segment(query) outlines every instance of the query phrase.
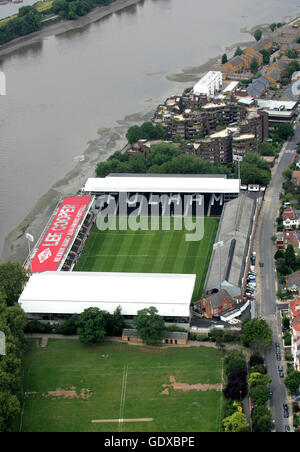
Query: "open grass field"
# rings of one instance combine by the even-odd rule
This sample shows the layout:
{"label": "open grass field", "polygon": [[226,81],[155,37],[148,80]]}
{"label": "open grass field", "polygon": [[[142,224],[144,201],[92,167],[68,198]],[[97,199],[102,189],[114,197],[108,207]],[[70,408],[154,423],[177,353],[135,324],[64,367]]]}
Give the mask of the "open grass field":
{"label": "open grass field", "polygon": [[[24,376],[24,384],[26,393],[21,428],[23,432],[184,432],[215,432],[220,430],[220,423],[222,396],[220,389],[198,390],[187,385],[211,384],[220,386],[222,378],[222,353],[216,349],[201,347],[152,348],[113,342],[106,342],[96,345],[84,345],[76,340],[68,340],[50,339],[47,348],[41,348],[38,344],[38,340],[31,340],[25,363]],[[111,422],[94,424],[91,420],[110,420],[119,419],[152,419],[151,421],[115,423]],[[188,390],[176,390],[170,383],[175,380],[179,383],[185,383]],[[160,394],[168,388],[169,394]],[[109,357],[103,358],[103,353]]]}
{"label": "open grass field", "polygon": [[130,230],[124,231],[99,231],[95,225],[92,230],[83,252],[75,270],[79,271],[112,272],[159,273],[197,274],[193,302],[197,299],[201,293],[204,283],[219,223],[219,218],[204,218],[204,236],[202,240],[189,242],[185,240],[186,230],[174,231],[174,218],[171,218],[171,230],[167,231],[162,230],[134,231]]}

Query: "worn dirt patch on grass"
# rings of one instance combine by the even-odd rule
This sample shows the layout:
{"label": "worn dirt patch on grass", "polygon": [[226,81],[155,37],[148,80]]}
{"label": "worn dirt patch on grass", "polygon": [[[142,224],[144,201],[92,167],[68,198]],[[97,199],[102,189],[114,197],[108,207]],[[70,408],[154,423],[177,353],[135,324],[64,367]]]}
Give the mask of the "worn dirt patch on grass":
{"label": "worn dirt patch on grass", "polygon": [[58,388],[54,391],[48,391],[47,395],[45,396],[56,397],[63,397],[66,399],[81,399],[86,400],[90,398],[91,394],[89,389],[82,388],[79,393],[77,393],[76,388],[72,387],[70,390],[66,390],[59,388]]}
{"label": "worn dirt patch on grass", "polygon": [[170,376],[169,378],[170,384],[168,385],[165,384],[161,386],[165,388],[161,393],[163,395],[169,395],[169,388],[173,388],[174,390],[187,391],[195,390],[200,391],[205,391],[212,390],[221,391],[222,389],[222,385],[220,384],[192,384],[192,385],[184,383],[176,382],[176,380],[174,376]]}

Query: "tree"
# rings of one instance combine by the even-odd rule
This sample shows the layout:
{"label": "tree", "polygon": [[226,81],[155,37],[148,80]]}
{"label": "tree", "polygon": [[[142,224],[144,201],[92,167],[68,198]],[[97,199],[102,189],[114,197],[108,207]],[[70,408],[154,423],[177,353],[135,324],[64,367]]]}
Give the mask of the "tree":
{"label": "tree", "polygon": [[239,47],[238,46],[235,52],[234,56],[239,56],[243,55],[243,50]]}
{"label": "tree", "polygon": [[223,54],[222,59],[222,64],[226,64],[228,61],[228,59],[227,54]]}
{"label": "tree", "polygon": [[270,52],[266,49],[261,49],[260,52],[263,56],[263,63],[265,64],[269,64],[270,60]]}
{"label": "tree", "polygon": [[287,247],[285,254],[285,262],[288,267],[294,270],[296,270],[297,265],[296,261],[296,257],[293,246],[289,244]]}
{"label": "tree", "polygon": [[78,327],[77,331],[79,338],[82,343],[95,343],[99,342],[103,339],[106,334],[106,324],[105,317],[103,312],[97,308],[89,308],[84,310],[82,314],[78,317]]}
{"label": "tree", "polygon": [[284,382],[286,386],[291,393],[295,393],[299,390],[300,386],[300,372],[293,369],[289,371],[288,374],[285,379]]}
{"label": "tree", "polygon": [[246,418],[245,414],[242,413],[238,411],[232,415],[224,419],[223,418],[222,424],[223,422],[223,428],[225,432],[248,432],[249,430],[249,425]]}
{"label": "tree", "polygon": [[140,127],[136,125],[130,127],[127,132],[126,137],[129,143],[132,144],[136,142],[140,139],[141,139],[141,134]]}
{"label": "tree", "polygon": [[241,400],[245,398],[248,392],[248,388],[247,383],[246,381],[236,380],[229,380],[226,386],[223,390],[223,393],[226,398],[236,400]]}
{"label": "tree", "polygon": [[254,405],[259,406],[263,405],[268,401],[270,397],[270,393],[268,387],[265,385],[259,384],[257,385],[252,387],[249,392],[249,395],[253,401]]}
{"label": "tree", "polygon": [[277,24],[275,23],[271,23],[273,24],[269,24],[271,25],[269,26],[271,31],[274,32],[277,27]]}
{"label": "tree", "polygon": [[0,289],[0,331],[5,332],[5,342],[6,354],[0,357],[0,432],[4,432],[11,431],[13,423],[21,411],[21,399],[23,394],[22,387],[22,380],[21,376],[22,362],[25,350],[25,345],[24,330],[26,323],[26,317],[23,311],[19,305],[8,306],[4,294]]}
{"label": "tree", "polygon": [[274,256],[275,260],[281,259],[285,259],[285,254],[283,250],[277,250],[277,251]]}
{"label": "tree", "polygon": [[163,339],[165,332],[165,323],[162,317],[158,315],[158,311],[154,306],[149,308],[138,311],[137,315],[134,319],[133,322],[137,330],[138,336],[142,338],[145,343],[149,345],[154,345]]}
{"label": "tree", "polygon": [[253,349],[257,351],[264,351],[272,345],[272,331],[264,319],[256,319],[249,320],[251,319],[245,319],[242,324],[242,328],[241,341],[244,345]]}
{"label": "tree", "polygon": [[273,420],[272,415],[269,409],[265,406],[259,406],[254,408],[251,415],[252,421],[253,432],[270,432],[273,428]]}
{"label": "tree", "polygon": [[124,319],[122,315],[122,311],[121,306],[118,306],[114,312],[112,318],[113,327],[112,334],[114,336],[121,336],[122,334],[123,329],[125,325],[124,323]]}
{"label": "tree", "polygon": [[260,385],[265,385],[270,384],[272,380],[271,379],[268,375],[259,373],[260,372],[251,372],[248,379],[248,386],[252,388],[252,387]]}
{"label": "tree", "polygon": [[263,34],[261,30],[260,29],[256,29],[258,30],[255,30],[253,36],[254,34],[254,39],[255,37],[256,41],[260,41],[262,37],[262,33]]}
{"label": "tree", "polygon": [[269,143],[265,141],[259,145],[258,148],[259,153],[263,156],[274,156],[275,154],[272,144]]}
{"label": "tree", "polygon": [[253,74],[256,74],[257,73],[259,68],[259,64],[257,58],[253,58],[250,65],[250,69]]}
{"label": "tree", "polygon": [[18,299],[23,290],[24,286],[29,278],[27,273],[22,266],[18,263],[8,262],[9,263],[0,264],[0,290],[2,290],[6,298],[7,305],[12,305],[18,302]]}
{"label": "tree", "polygon": [[249,364],[250,368],[256,365],[263,365],[264,363],[264,358],[262,356],[258,355],[251,355],[251,356],[249,360]]}
{"label": "tree", "polygon": [[294,136],[295,134],[295,132],[293,126],[290,124],[280,124],[278,127],[278,134],[279,138],[285,141],[286,140],[289,138]]}
{"label": "tree", "polygon": [[224,359],[224,366],[225,374],[228,376],[234,371],[238,369],[246,369],[246,360],[244,354],[239,350],[232,350],[228,352],[227,353]]}

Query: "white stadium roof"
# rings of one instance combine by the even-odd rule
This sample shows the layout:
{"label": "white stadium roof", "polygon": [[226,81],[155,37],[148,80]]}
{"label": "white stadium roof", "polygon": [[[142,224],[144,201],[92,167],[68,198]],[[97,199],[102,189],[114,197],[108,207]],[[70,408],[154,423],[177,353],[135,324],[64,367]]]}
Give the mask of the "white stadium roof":
{"label": "white stadium roof", "polygon": [[85,193],[112,193],[116,192],[139,193],[219,193],[223,194],[230,193],[239,193],[240,183],[239,179],[228,179],[224,177],[203,177],[199,176],[191,177],[147,177],[143,176],[139,177],[126,177],[89,178],[86,183],[84,189]]}
{"label": "white stadium roof", "polygon": [[152,306],[156,307],[161,316],[190,317],[190,307],[196,279],[196,275],[180,274],[152,274],[118,273],[70,272],[45,272],[32,275],[20,297],[19,301],[25,313],[54,314],[79,314],[88,308],[95,307],[113,313],[117,307],[121,306],[123,315],[136,315],[139,310]]}

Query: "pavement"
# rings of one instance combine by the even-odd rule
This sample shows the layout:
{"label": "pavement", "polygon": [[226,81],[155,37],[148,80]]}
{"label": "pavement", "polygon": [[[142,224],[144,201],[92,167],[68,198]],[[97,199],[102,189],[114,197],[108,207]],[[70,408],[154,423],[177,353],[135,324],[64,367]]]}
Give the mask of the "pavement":
{"label": "pavement", "polygon": [[[275,223],[278,216],[280,203],[279,197],[284,179],[281,173],[290,166],[295,156],[296,145],[300,140],[300,127],[297,127],[294,137],[285,144],[279,158],[278,162],[274,168],[272,181],[265,194],[265,198],[259,221],[255,245],[255,249],[257,254],[256,267],[257,276],[256,311],[257,316],[265,319],[273,331],[273,341],[279,343],[282,351],[284,350],[282,341],[280,319],[280,315],[276,301],[277,282],[274,259],[274,255],[276,251],[275,247],[271,239],[275,232]],[[274,344],[271,349],[266,353],[265,360],[269,375],[272,380],[271,387],[273,395],[270,401],[270,407],[275,423],[275,428],[276,432],[284,432],[287,424],[292,428],[292,419],[284,419],[283,414],[283,403],[287,403],[288,399],[287,391],[282,378],[279,377],[278,369],[278,365],[282,365],[286,371],[286,364],[282,361],[277,361],[275,352]],[[264,266],[261,268],[258,262],[263,262]],[[290,405],[290,415],[292,415],[292,410]]]}

